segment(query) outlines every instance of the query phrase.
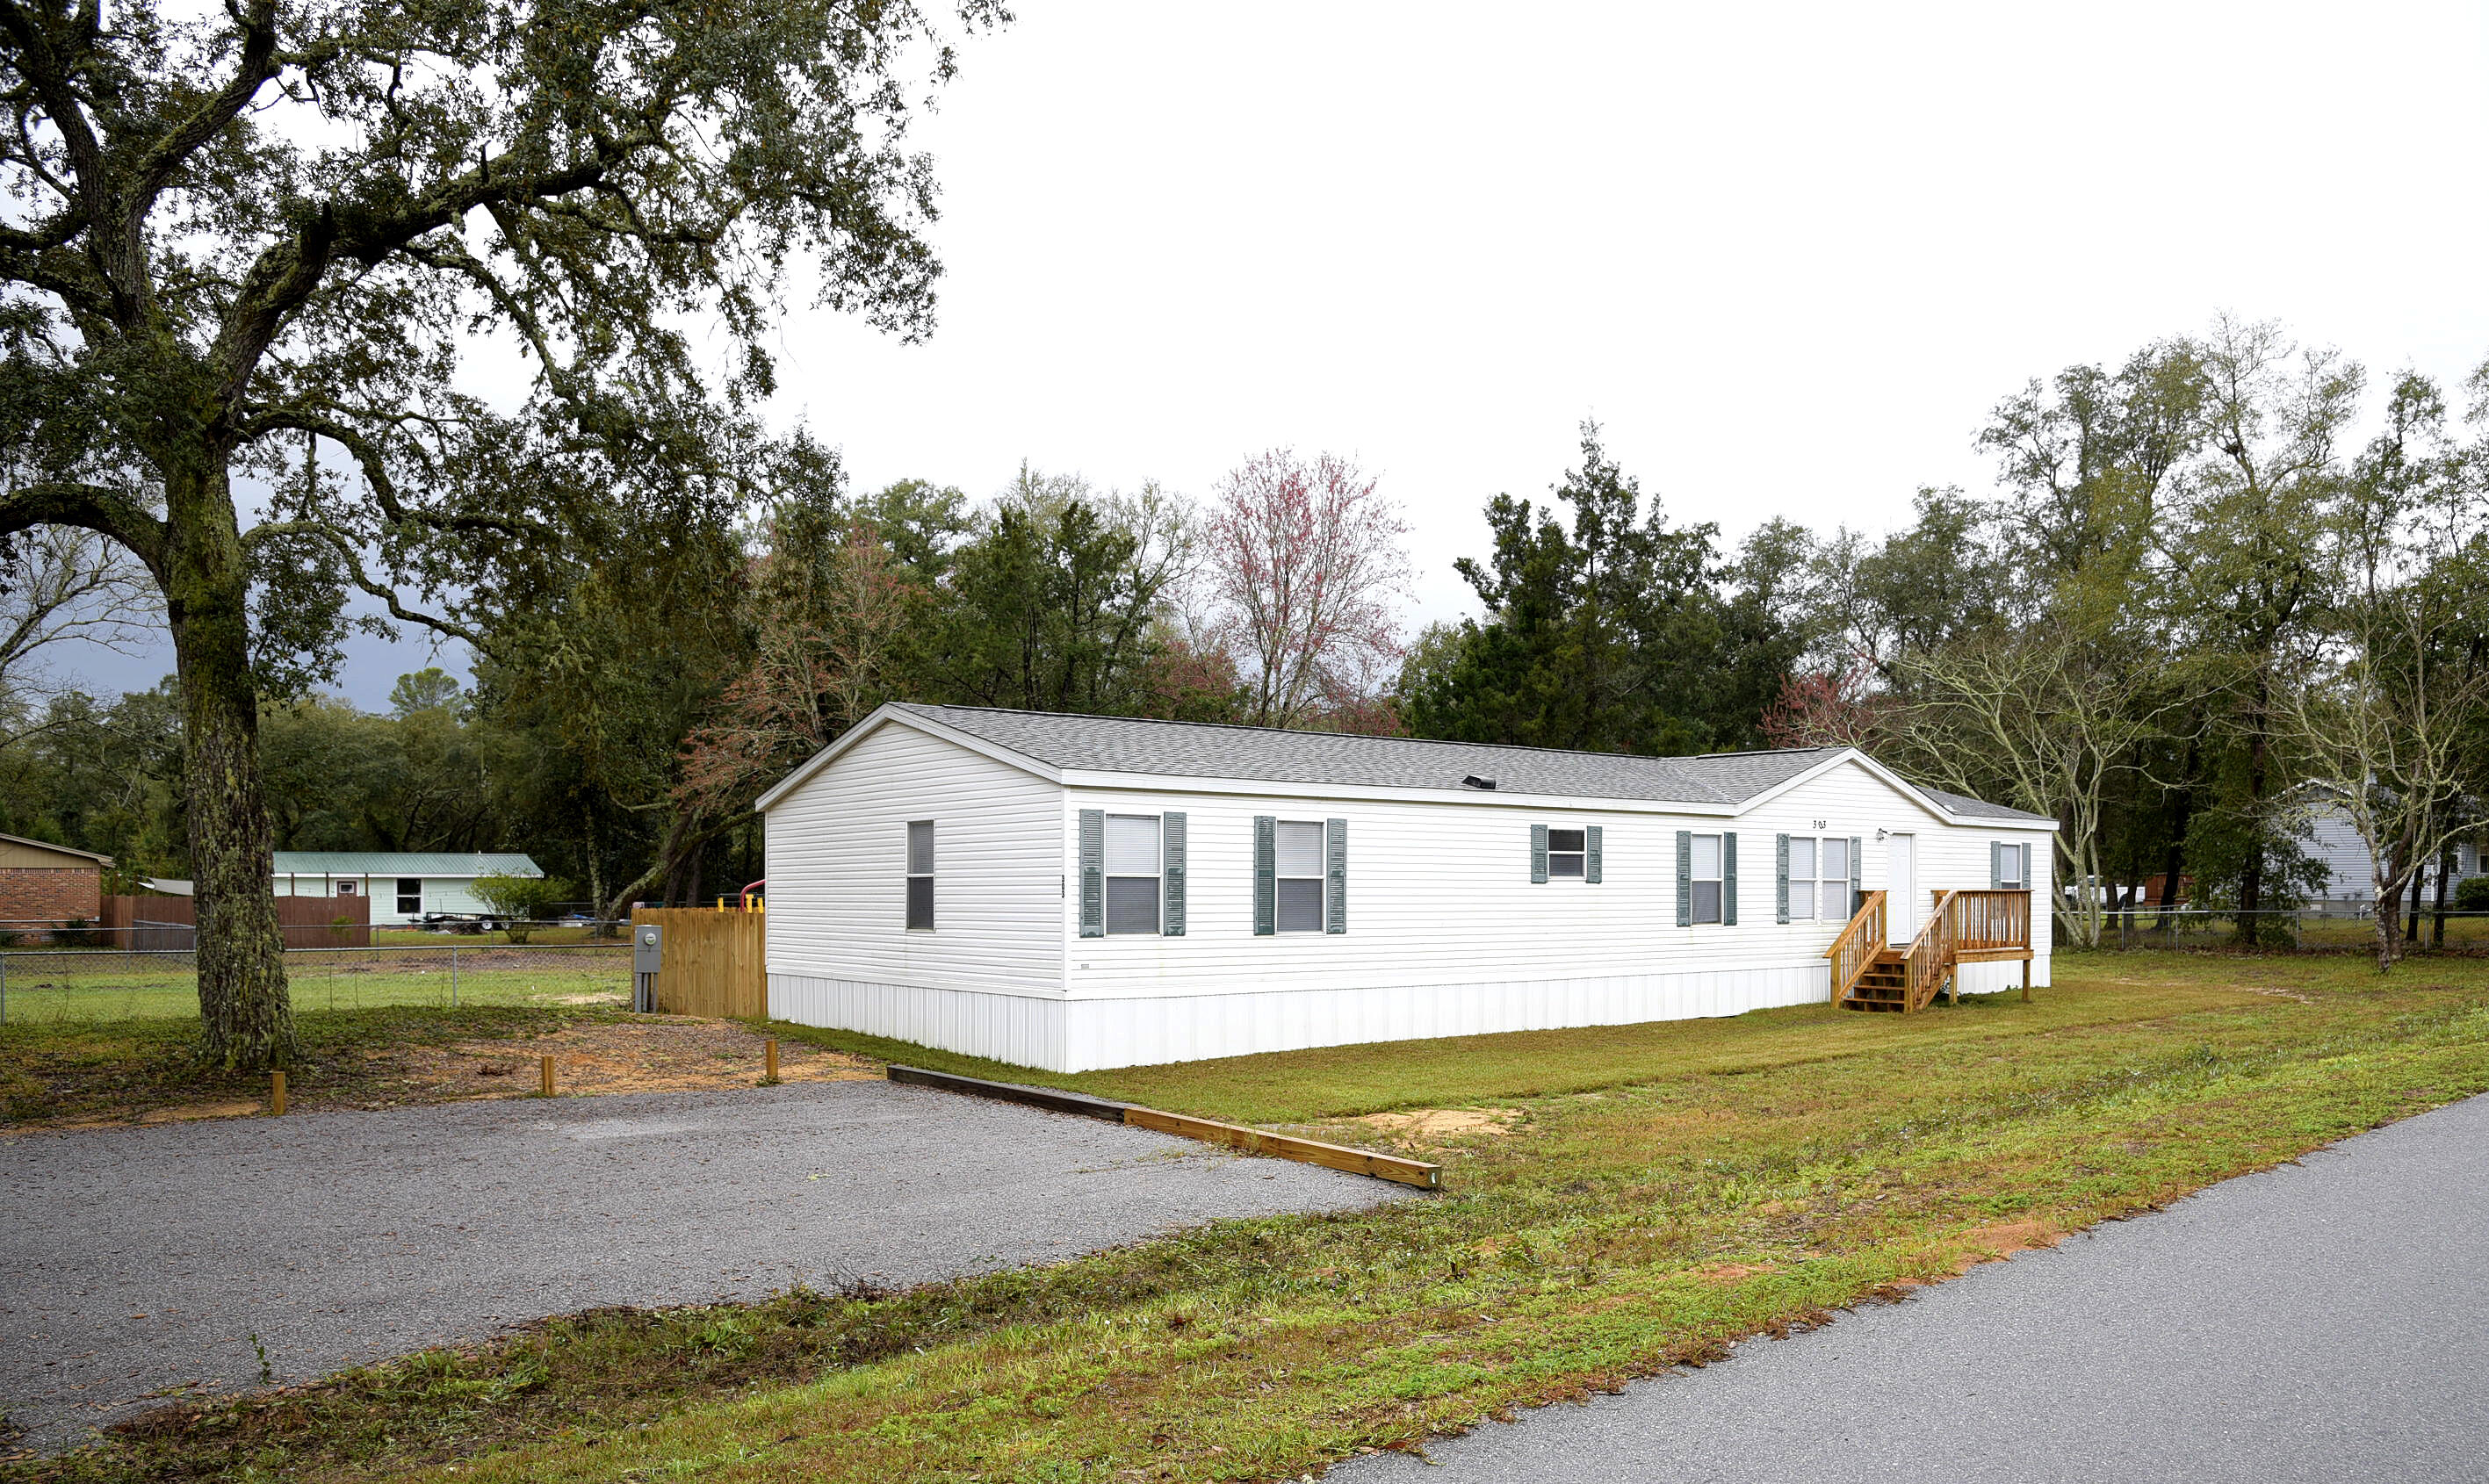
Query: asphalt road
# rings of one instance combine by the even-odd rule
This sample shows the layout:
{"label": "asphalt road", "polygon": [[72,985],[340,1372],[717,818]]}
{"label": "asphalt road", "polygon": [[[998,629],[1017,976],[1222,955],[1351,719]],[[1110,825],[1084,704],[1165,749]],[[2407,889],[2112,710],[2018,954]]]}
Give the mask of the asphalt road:
{"label": "asphalt road", "polygon": [[1863,1308],[1807,1335],[1747,1343],[1731,1361],[1638,1384],[1584,1407],[1557,1406],[1429,1446],[1435,1467],[1398,1455],[1372,1455],[1332,1470],[1333,1484],[1587,1484],[1590,1481],[2168,1481],[2284,1484],[2381,1479],[2405,1484],[2489,1480],[2489,1096],[2353,1138],[2293,1165],[2219,1184],[2168,1210],[1975,1270],[1903,1304]]}
{"label": "asphalt road", "polygon": [[893,1286],[1065,1258],[1217,1218],[1369,1206],[1406,1192],[1378,1182],[1304,1165],[1238,1156],[1136,1128],[873,1080],[717,1093],[501,1101],[18,1136],[0,1144],[0,1406],[43,1448],[72,1442],[173,1386],[248,1386],[260,1375],[254,1335],[279,1382],[593,1306],[756,1298],[801,1282],[823,1288],[859,1280]]}

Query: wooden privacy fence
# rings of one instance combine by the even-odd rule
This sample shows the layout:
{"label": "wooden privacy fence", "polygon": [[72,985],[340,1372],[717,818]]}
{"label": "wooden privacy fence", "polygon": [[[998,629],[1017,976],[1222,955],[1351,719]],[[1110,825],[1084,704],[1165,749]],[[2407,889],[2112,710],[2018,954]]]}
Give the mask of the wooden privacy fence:
{"label": "wooden privacy fence", "polygon": [[[188,896],[102,896],[95,939],[102,946],[124,950],[194,950],[196,946],[196,899]],[[273,899],[285,949],[371,948],[370,899],[280,896]]]}
{"label": "wooden privacy fence", "polygon": [[758,1017],[766,1014],[765,915],[759,911],[634,908],[633,926],[653,925],[663,928],[662,968],[657,978],[657,1006],[659,1013],[728,1017]]}

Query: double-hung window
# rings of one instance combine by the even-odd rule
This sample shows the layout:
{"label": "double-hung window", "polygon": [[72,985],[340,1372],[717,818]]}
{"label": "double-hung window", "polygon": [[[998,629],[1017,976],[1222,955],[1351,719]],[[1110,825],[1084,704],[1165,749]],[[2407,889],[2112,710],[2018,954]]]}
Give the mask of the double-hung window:
{"label": "double-hung window", "polygon": [[931,931],[934,928],[935,822],[930,820],[909,821],[906,826],[905,928],[910,930]]}
{"label": "double-hung window", "polygon": [[1791,837],[1788,842],[1788,914],[1791,921],[1813,920],[1845,921],[1851,916],[1848,841],[1841,837]]}
{"label": "double-hung window", "polygon": [[2029,845],[2020,843],[2000,843],[1996,849],[1996,875],[1998,888],[2015,890],[2025,889],[2030,885],[2029,865]]}
{"label": "double-hung window", "polygon": [[1324,825],[1318,821],[1282,821],[1274,825],[1275,931],[1282,932],[1324,932],[1326,884]]}
{"label": "double-hung window", "polygon": [[1691,840],[1691,892],[1692,921],[1696,924],[1718,924],[1722,922],[1723,887],[1723,852],[1721,836],[1697,834]]}
{"label": "double-hung window", "polygon": [[1547,832],[1548,842],[1547,869],[1550,879],[1560,877],[1585,878],[1587,874],[1587,829],[1551,829]]}
{"label": "double-hung window", "polygon": [[1103,824],[1104,928],[1107,934],[1157,934],[1160,932],[1161,874],[1160,818],[1156,815],[1106,814]]}
{"label": "double-hung window", "polygon": [[421,878],[399,878],[396,883],[395,901],[395,912],[402,916],[416,916],[422,913],[421,887]]}

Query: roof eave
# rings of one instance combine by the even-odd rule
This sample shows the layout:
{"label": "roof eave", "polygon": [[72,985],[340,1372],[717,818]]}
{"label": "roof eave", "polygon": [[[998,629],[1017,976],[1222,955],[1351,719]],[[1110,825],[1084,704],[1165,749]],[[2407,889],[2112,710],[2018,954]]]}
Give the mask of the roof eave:
{"label": "roof eave", "polygon": [[756,799],[751,809],[762,814],[872,733],[895,723],[941,739],[1012,767],[1052,782],[1062,782],[1062,770],[1047,762],[964,731],[896,702],[886,702],[843,733],[837,740],[798,766]]}

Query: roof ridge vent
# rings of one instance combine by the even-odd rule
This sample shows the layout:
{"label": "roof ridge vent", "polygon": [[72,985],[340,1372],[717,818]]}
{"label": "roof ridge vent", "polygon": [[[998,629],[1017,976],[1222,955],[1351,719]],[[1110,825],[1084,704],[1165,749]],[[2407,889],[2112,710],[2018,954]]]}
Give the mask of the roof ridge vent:
{"label": "roof ridge vent", "polygon": [[1491,776],[1466,775],[1461,782],[1463,786],[1492,792],[1498,788],[1498,780]]}

